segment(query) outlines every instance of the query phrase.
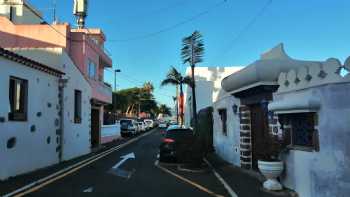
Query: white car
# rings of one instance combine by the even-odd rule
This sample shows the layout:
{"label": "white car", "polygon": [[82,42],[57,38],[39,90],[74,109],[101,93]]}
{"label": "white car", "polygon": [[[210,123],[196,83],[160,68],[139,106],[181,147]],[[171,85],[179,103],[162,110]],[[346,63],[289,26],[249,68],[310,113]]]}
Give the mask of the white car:
{"label": "white car", "polygon": [[121,136],[124,137],[129,137],[133,135],[137,134],[137,133],[139,129],[136,121],[132,119],[122,119],[120,120],[121,132]]}
{"label": "white car", "polygon": [[144,122],[138,122],[139,130],[142,132],[146,131],[146,126]]}
{"label": "white car", "polygon": [[162,121],[164,122],[160,122],[159,124],[159,128],[167,128],[167,126],[168,126],[166,122]]}
{"label": "white car", "polygon": [[148,128],[149,129],[150,129],[154,128],[155,124],[154,126],[154,121],[150,119],[145,119],[144,121]]}

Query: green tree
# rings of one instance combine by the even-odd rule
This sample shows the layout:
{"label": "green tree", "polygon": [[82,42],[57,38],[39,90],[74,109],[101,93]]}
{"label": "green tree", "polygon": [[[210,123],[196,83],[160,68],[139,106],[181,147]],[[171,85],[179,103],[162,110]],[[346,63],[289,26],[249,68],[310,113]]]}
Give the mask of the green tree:
{"label": "green tree", "polygon": [[[173,67],[171,67],[165,79],[161,82],[161,86],[170,85],[178,85],[180,88],[180,99],[184,99],[183,98],[183,85],[186,84],[191,86],[192,82],[191,77],[187,76],[182,76],[180,72],[179,72]],[[182,105],[182,109],[180,109],[180,121],[182,125],[183,123],[183,107]],[[183,100],[181,102],[180,100],[180,104],[182,102],[183,105],[183,101]]]}

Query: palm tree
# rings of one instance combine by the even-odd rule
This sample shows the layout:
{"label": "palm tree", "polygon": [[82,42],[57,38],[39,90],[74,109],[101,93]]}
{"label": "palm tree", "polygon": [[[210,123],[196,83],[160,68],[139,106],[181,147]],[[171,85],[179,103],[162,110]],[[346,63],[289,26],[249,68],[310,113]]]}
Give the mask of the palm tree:
{"label": "palm tree", "polygon": [[179,72],[173,67],[171,67],[165,79],[161,82],[161,86],[170,85],[178,85],[180,88],[179,109],[180,107],[179,113],[180,119],[180,123],[182,126],[183,122],[183,111],[184,113],[183,106],[183,84],[187,84],[187,85],[191,86],[192,82],[191,77],[188,76],[184,77],[182,76],[180,72]]}
{"label": "palm tree", "polygon": [[150,82],[145,82],[143,85],[143,89],[148,93],[152,93],[154,91],[154,87],[152,83]]}
{"label": "palm tree", "polygon": [[162,115],[167,115],[171,116],[171,110],[167,105],[163,104],[162,103],[159,107],[159,113],[164,114]]}
{"label": "palm tree", "polygon": [[197,112],[195,88],[194,69],[196,64],[201,62],[204,60],[202,59],[204,52],[204,46],[201,33],[199,31],[195,31],[189,36],[184,38],[182,42],[183,42],[183,47],[181,51],[181,55],[183,60],[183,63],[189,63],[191,67],[192,85],[191,83],[192,91],[192,99],[193,97],[192,106],[193,110],[192,110],[194,121],[194,128],[197,128],[198,121],[197,116]]}

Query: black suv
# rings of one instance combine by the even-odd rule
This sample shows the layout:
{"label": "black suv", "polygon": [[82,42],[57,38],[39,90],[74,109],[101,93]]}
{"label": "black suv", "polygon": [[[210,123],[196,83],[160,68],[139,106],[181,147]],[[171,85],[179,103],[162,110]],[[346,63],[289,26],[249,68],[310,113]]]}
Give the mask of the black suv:
{"label": "black suv", "polygon": [[181,162],[188,157],[191,152],[191,148],[194,140],[194,134],[192,129],[177,127],[179,126],[170,126],[166,131],[165,136],[162,140],[162,141],[159,148],[159,161],[161,162],[172,161],[177,162]]}

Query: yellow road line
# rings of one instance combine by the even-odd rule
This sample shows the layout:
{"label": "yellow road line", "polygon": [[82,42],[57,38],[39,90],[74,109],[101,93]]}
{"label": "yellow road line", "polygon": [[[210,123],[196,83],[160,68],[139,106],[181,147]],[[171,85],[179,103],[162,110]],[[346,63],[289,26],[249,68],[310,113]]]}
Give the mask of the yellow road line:
{"label": "yellow road line", "polygon": [[223,195],[217,194],[214,192],[201,185],[198,184],[186,178],[171,171],[164,167],[160,166],[158,162],[157,163],[156,161],[155,166],[167,173],[185,182],[202,191],[207,193],[212,196],[217,197],[224,197]]}
{"label": "yellow road line", "polygon": [[[113,152],[118,150],[142,138],[143,137],[147,136],[154,132],[156,130],[153,130],[148,133],[144,134],[125,143],[116,147],[110,149],[104,152],[99,154],[100,155],[96,157],[96,155],[88,159],[87,159],[83,161],[87,161],[76,167],[60,175],[56,176],[53,178],[43,182],[38,185],[31,188],[20,193],[13,195],[16,197],[20,197],[38,190],[53,182],[58,180],[71,174],[88,165],[112,153]],[[95,159],[90,159],[93,158]]]}

